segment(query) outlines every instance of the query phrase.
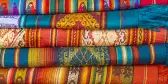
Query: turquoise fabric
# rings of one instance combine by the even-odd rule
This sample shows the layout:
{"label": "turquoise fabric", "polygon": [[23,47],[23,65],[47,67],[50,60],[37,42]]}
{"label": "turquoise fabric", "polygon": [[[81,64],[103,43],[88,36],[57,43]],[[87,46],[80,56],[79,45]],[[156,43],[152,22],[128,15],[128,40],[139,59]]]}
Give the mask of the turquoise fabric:
{"label": "turquoise fabric", "polygon": [[113,11],[107,12],[107,22],[106,20],[107,24],[107,29],[121,29],[130,28],[134,28],[138,27],[138,12],[133,10],[127,10],[125,11]]}
{"label": "turquoise fabric", "polygon": [[139,60],[139,64],[149,64],[151,59],[151,55],[149,46],[145,46],[141,45],[137,48],[139,48],[139,56],[140,54]]}

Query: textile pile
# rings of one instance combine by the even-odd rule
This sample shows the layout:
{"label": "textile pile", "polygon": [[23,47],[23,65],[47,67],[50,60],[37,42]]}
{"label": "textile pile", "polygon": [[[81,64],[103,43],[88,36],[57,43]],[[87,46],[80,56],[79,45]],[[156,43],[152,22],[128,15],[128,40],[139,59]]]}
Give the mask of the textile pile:
{"label": "textile pile", "polygon": [[0,0],[0,84],[143,84],[168,84],[168,13],[168,0]]}

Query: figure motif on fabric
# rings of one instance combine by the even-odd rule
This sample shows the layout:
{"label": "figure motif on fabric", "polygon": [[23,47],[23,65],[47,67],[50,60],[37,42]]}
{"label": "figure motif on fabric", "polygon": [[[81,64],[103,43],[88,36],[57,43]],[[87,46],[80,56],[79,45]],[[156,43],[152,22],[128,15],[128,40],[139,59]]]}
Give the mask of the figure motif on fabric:
{"label": "figure motif on fabric", "polygon": [[2,3],[0,6],[0,14],[4,14],[4,15],[8,14],[7,5],[6,3]]}
{"label": "figure motif on fabric", "polygon": [[18,15],[19,13],[16,3],[14,1],[13,6],[13,13],[14,15]]}
{"label": "figure motif on fabric", "polygon": [[126,9],[130,8],[129,1],[127,0],[123,0],[121,6],[122,9]]}
{"label": "figure motif on fabric", "polygon": [[136,8],[140,7],[140,4],[138,0],[136,0],[135,5],[134,3],[134,8]]}
{"label": "figure motif on fabric", "polygon": [[28,14],[35,14],[36,12],[35,6],[34,6],[33,2],[30,2],[27,7],[27,10],[26,10]]}
{"label": "figure motif on fabric", "polygon": [[83,12],[87,10],[86,6],[84,2],[81,2],[79,7],[78,12]]}
{"label": "figure motif on fabric", "polygon": [[105,0],[104,2],[104,10],[109,10],[109,6],[107,2]]}

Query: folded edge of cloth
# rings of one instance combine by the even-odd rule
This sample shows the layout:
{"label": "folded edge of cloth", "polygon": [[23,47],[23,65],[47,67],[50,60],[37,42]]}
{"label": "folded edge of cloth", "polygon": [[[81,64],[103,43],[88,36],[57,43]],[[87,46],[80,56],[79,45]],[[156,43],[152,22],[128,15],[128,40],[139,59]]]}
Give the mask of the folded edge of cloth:
{"label": "folded edge of cloth", "polygon": [[128,9],[137,8],[145,6],[152,4],[167,4],[168,2],[167,0],[154,0],[156,1],[150,0],[2,0],[0,2],[0,14],[6,15],[7,14],[11,14],[15,15],[22,14],[48,14],[65,13],[72,13],[81,12],[98,11],[103,11],[124,9]]}
{"label": "folded edge of cloth", "polygon": [[167,44],[157,44],[153,45],[152,44],[148,45],[130,46],[105,47],[66,47],[46,48],[12,48],[0,49],[1,53],[0,54],[0,66],[5,68],[6,67],[45,67],[64,66],[95,66],[114,65],[130,65],[149,64],[161,64],[166,65],[167,60],[168,56],[168,49]]}
{"label": "folded edge of cloth", "polygon": [[166,43],[167,31],[165,28],[158,28],[159,32],[145,29],[137,28],[133,28],[131,29],[111,30],[73,30],[53,29],[0,29],[0,48],[6,48],[25,47],[57,47],[55,46],[63,47],[74,46],[72,47],[79,46],[108,46],[127,45],[131,45],[150,44],[162,44]]}
{"label": "folded edge of cloth", "polygon": [[105,84],[126,84],[124,83],[131,84],[143,84],[141,83],[150,84],[166,84],[168,81],[168,67],[157,65],[141,65],[139,66],[112,66],[94,67],[96,66],[88,67],[61,67],[41,68],[9,68],[3,69],[5,68],[0,68],[0,74],[1,80],[0,78],[0,83],[5,84],[10,84],[14,83],[19,84],[17,83],[40,84],[72,84],[70,83],[79,84],[100,84],[98,83]]}
{"label": "folded edge of cloth", "polygon": [[159,28],[160,27],[168,28],[168,21],[167,23],[168,17],[168,13],[167,15],[168,10],[168,6],[166,5],[158,5],[154,4],[156,5],[152,5],[137,9],[128,10],[116,11],[101,12],[83,13],[64,14],[48,15],[3,15],[0,16],[0,27],[3,28],[53,28],[72,29],[122,29],[133,28],[137,28],[137,27],[150,29],[155,30]]}

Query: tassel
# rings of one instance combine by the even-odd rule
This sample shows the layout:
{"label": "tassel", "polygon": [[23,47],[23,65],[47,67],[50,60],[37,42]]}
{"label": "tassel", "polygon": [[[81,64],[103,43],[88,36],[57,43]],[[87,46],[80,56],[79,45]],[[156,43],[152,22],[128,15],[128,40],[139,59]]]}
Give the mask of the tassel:
{"label": "tassel", "polygon": [[166,5],[161,5],[153,4],[155,5],[150,5],[140,9],[135,9],[138,10],[139,14],[139,27],[142,28],[146,28],[154,30],[156,29],[157,31],[159,27],[163,27],[167,29],[168,29],[168,6]]}

